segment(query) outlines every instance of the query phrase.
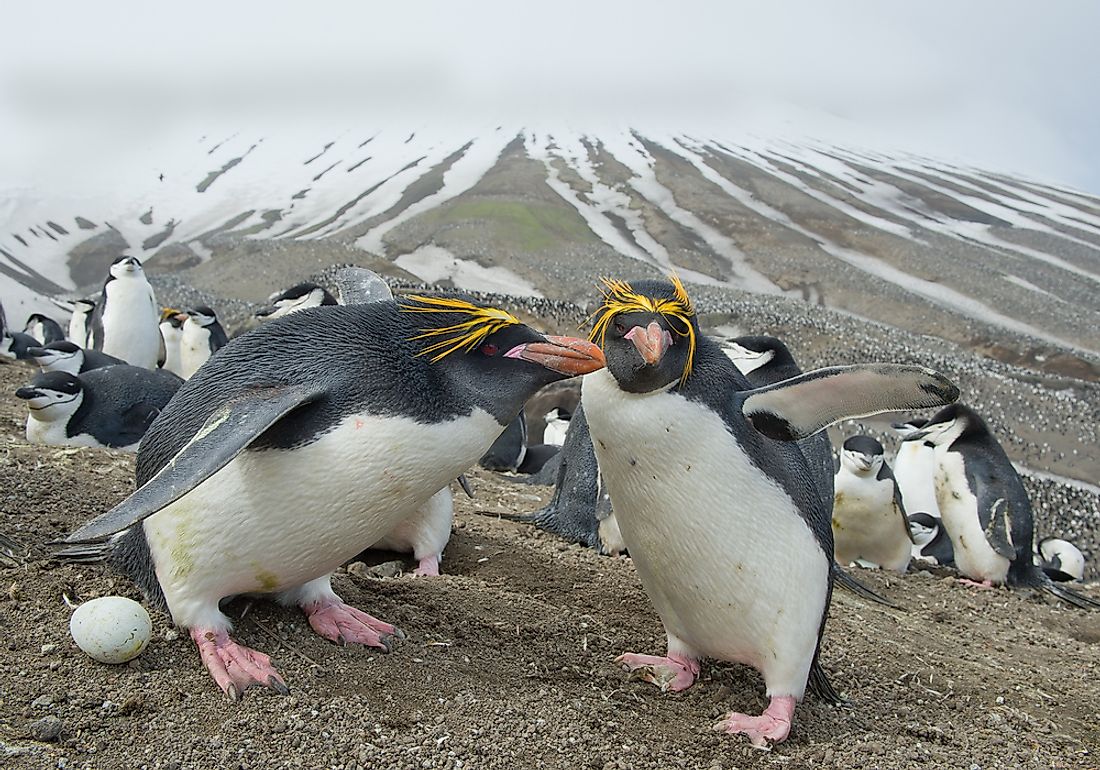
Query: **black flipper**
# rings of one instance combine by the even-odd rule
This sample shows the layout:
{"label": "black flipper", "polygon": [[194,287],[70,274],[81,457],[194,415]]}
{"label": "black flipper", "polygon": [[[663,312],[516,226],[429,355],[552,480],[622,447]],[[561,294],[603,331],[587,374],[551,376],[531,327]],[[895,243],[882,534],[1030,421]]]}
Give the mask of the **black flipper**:
{"label": "black flipper", "polygon": [[1016,546],[1013,542],[1011,533],[1012,525],[1010,504],[1003,498],[998,498],[991,506],[988,523],[985,528],[984,533],[989,544],[995,552],[1010,561],[1016,560],[1018,555]]}
{"label": "black flipper", "polygon": [[794,378],[745,392],[741,409],[757,430],[769,438],[786,441],[801,440],[843,419],[867,416],[888,411],[907,411],[931,408],[955,402],[959,395],[958,388],[938,372],[920,366],[887,364],[868,364],[815,370]]}
{"label": "black flipper", "polygon": [[469,481],[465,474],[460,474],[456,479],[465,493],[470,499],[474,499],[475,496],[473,490]]}
{"label": "black flipper", "polygon": [[847,573],[838,565],[834,563],[832,568],[834,583],[856,595],[868,600],[899,610],[905,609],[866,586]]}
{"label": "black flipper", "polygon": [[1071,590],[1063,585],[1054,583],[1047,579],[1042,588],[1056,597],[1072,605],[1081,609],[1092,610],[1100,610],[1100,603],[1090,598]]}
{"label": "black flipper", "polygon": [[844,702],[844,699],[836,692],[816,657],[810,667],[808,682],[809,689],[818,697],[833,705],[838,705]]}
{"label": "black flipper", "polygon": [[307,385],[273,386],[248,390],[219,407],[206,421],[202,427],[162,469],[131,495],[113,508],[88,522],[64,539],[65,543],[84,543],[95,542],[126,529],[164,508],[196,487],[230,462],[248,447],[250,443],[288,413],[319,398],[325,391],[324,385],[312,383]]}

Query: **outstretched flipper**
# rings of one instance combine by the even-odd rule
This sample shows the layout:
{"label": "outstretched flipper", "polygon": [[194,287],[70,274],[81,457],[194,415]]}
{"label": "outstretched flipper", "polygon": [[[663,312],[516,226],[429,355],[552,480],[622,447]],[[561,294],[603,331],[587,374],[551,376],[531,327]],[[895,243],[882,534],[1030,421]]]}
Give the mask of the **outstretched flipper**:
{"label": "outstretched flipper", "polygon": [[1053,582],[1048,579],[1043,585],[1043,589],[1060,599],[1072,605],[1081,609],[1096,610],[1100,610],[1100,603],[1090,598],[1069,589],[1062,585]]}
{"label": "outstretched flipper", "polygon": [[69,535],[63,543],[84,543],[95,542],[126,529],[159,511],[201,484],[243,452],[251,443],[285,415],[321,397],[326,392],[323,384],[312,383],[307,385],[278,386],[250,389],[219,407],[206,421],[200,429],[160,471],[126,499],[113,508],[88,522]]}
{"label": "outstretched flipper", "polygon": [[960,390],[941,374],[921,366],[886,364],[868,364],[815,370],[794,378],[739,394],[743,398],[742,411],[758,431],[769,438],[786,441],[801,440],[843,419],[863,417],[888,411],[905,411],[931,408],[955,402]]}

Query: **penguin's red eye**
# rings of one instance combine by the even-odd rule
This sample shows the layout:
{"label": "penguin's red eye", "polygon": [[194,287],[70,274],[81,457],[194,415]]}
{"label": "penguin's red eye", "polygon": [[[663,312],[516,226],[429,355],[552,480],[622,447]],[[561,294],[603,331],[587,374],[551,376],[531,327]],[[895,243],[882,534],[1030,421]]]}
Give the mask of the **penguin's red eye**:
{"label": "penguin's red eye", "polygon": [[496,355],[498,351],[498,346],[493,343],[487,343],[482,345],[480,349],[483,354],[490,357]]}
{"label": "penguin's red eye", "polygon": [[614,325],[616,331],[620,334],[626,334],[626,328],[624,324],[617,320]]}

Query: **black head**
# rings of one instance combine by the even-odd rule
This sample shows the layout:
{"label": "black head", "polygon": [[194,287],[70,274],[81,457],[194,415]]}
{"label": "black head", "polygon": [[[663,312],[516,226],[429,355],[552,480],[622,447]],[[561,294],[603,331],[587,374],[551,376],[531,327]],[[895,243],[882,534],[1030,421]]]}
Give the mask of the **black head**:
{"label": "black head", "polygon": [[937,446],[949,446],[961,438],[988,434],[989,430],[983,420],[972,408],[958,402],[942,408],[919,429],[904,438],[905,441],[923,440],[927,443]]}
{"label": "black head", "polygon": [[50,371],[38,375],[32,379],[30,385],[18,389],[15,394],[18,398],[28,401],[32,409],[50,405],[51,403],[69,401],[82,392],[82,384],[77,377],[67,372],[59,371]]}
{"label": "black head", "polygon": [[872,437],[863,435],[849,437],[843,444],[844,451],[858,452],[868,456],[884,455],[884,449],[881,443]]}
{"label": "black head", "polygon": [[208,326],[217,322],[217,317],[215,311],[208,306],[200,305],[192,308],[187,311],[187,316],[195,323],[201,326]]}
{"label": "black head", "polygon": [[54,351],[66,354],[74,354],[83,349],[71,341],[63,340],[61,341],[55,341],[43,346],[42,349],[46,351]]}
{"label": "black head", "polygon": [[596,313],[590,339],[599,343],[607,360],[607,367],[623,391],[639,393],[658,390],[679,380],[682,385],[691,373],[699,329],[693,306],[679,278],[673,277],[671,282],[651,280],[638,281],[633,284],[622,281],[604,280],[603,303]]}
{"label": "black head", "polygon": [[284,316],[292,312],[310,307],[338,305],[336,298],[324,288],[312,282],[302,282],[283,291],[272,294],[269,298],[269,306],[256,311],[255,316],[262,318],[275,318]]}
{"label": "black head", "polygon": [[461,297],[408,296],[399,303],[402,314],[416,331],[408,340],[416,349],[415,357],[428,359],[447,379],[453,388],[466,390],[476,402],[491,404],[494,416],[512,419],[526,400],[540,388],[554,381],[598,370],[605,362],[600,348],[587,341],[568,337],[546,336],[523,324],[513,315],[502,309],[478,304]]}

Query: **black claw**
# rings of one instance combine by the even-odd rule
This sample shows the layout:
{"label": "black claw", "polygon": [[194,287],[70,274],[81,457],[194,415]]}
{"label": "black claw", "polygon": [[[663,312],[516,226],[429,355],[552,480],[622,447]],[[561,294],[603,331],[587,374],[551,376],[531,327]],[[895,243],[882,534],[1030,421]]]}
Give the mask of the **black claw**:
{"label": "black claw", "polygon": [[405,633],[399,628],[395,627],[394,631],[392,636],[399,641],[404,641],[407,637]]}
{"label": "black claw", "polygon": [[238,689],[235,683],[230,683],[225,692],[231,701],[238,702],[241,700],[242,694]]}
{"label": "black claw", "polygon": [[273,675],[269,677],[268,686],[279,694],[285,696],[289,695],[289,689],[285,682]]}

